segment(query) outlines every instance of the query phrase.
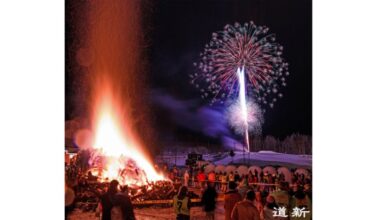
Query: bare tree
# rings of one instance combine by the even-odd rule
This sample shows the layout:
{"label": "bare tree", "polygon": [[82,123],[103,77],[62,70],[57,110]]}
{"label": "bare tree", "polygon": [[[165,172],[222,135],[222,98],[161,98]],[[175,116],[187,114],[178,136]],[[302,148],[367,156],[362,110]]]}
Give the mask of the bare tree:
{"label": "bare tree", "polygon": [[268,150],[275,150],[275,146],[277,145],[277,140],[272,136],[266,136],[264,143],[265,141],[265,149]]}

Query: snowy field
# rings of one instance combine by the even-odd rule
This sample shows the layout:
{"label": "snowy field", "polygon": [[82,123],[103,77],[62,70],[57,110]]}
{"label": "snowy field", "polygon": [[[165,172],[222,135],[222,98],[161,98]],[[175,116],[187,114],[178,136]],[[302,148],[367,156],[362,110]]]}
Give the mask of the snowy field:
{"label": "snowy field", "polygon": [[[250,154],[241,152],[236,152],[234,157],[229,156],[228,152],[221,153],[207,154],[203,154],[203,159],[206,161],[215,165],[243,164],[247,165],[266,166],[285,166],[289,168],[311,168],[312,164],[312,155],[299,155],[279,153],[271,151],[261,151],[259,152],[251,152]],[[180,154],[174,155],[169,153],[161,156],[155,159],[159,162],[165,162],[171,164],[175,164],[178,166],[185,166],[185,162],[187,158],[187,154]]]}
{"label": "snowy field", "polygon": [[[172,208],[160,208],[150,207],[148,208],[139,208],[141,209],[136,208],[134,209],[135,215],[137,220],[151,220],[155,219],[160,220],[170,220],[175,219],[175,214]],[[81,212],[80,210],[76,210],[67,218],[70,220],[99,220],[99,216],[97,218],[94,212]],[[191,220],[198,220],[205,219],[205,212],[203,212],[201,207],[192,207],[191,210]],[[224,220],[224,213],[223,202],[217,202],[217,208],[215,214],[216,220]]]}

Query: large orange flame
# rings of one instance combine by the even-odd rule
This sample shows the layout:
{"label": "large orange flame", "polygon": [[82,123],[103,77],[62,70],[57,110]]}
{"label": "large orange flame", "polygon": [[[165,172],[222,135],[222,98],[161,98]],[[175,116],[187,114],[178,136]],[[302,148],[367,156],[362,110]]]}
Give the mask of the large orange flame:
{"label": "large orange flame", "polygon": [[[135,132],[142,132],[135,127],[143,127],[149,122],[143,118],[144,112],[140,110],[145,107],[142,94],[141,65],[141,56],[140,47],[142,39],[140,22],[141,18],[140,1],[115,0],[111,1],[101,0],[88,2],[87,40],[84,46],[88,59],[88,65],[92,99],[90,105],[94,112],[92,117],[95,134],[94,141],[94,147],[105,160],[102,161],[103,167],[103,172],[97,174],[103,179],[117,179],[124,184],[142,184],[148,180],[152,181],[164,179],[155,170]],[[133,171],[136,167],[140,169],[139,173]],[[134,119],[139,115],[139,120]]]}
{"label": "large orange flame", "polygon": [[[155,181],[165,179],[162,175],[158,174],[148,157],[143,151],[141,145],[134,136],[128,125],[128,121],[123,120],[122,109],[118,103],[116,98],[112,93],[109,87],[105,86],[103,89],[103,95],[99,96],[99,100],[96,106],[95,122],[96,126],[95,131],[94,146],[105,159],[104,163],[103,171],[100,175],[101,180],[110,179],[116,179],[123,184],[144,184],[148,181]],[[128,169],[128,163],[131,159],[134,163],[132,168]],[[140,171],[137,173],[135,172],[137,167]],[[131,172],[129,173],[122,173],[124,172]],[[123,127],[122,123],[125,123]]]}

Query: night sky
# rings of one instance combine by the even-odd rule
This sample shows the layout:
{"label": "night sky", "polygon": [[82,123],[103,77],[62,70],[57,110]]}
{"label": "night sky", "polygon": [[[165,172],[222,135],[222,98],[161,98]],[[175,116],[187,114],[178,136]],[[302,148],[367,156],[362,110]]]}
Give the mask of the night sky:
{"label": "night sky", "polygon": [[[258,25],[264,25],[270,28],[270,33],[275,33],[277,41],[284,47],[284,58],[289,64],[290,75],[287,79],[287,87],[281,90],[285,97],[278,101],[273,109],[266,107],[262,136],[272,135],[281,139],[293,133],[311,135],[312,129],[312,17],[310,0],[214,0],[187,1],[183,0],[158,0],[145,3],[144,28],[147,40],[145,48],[148,62],[147,70],[148,78],[148,86],[151,99],[146,102],[151,106],[153,123],[155,130],[162,141],[169,140],[188,142],[195,138],[197,142],[210,142],[217,143],[219,139],[218,135],[211,135],[201,127],[206,124],[195,120],[202,120],[202,112],[198,113],[200,108],[209,108],[208,103],[200,98],[200,92],[189,83],[189,74],[196,71],[193,62],[199,62],[199,53],[203,51],[203,46],[211,40],[211,33],[222,29],[226,24],[241,23],[253,21]],[[82,16],[80,12],[84,7],[72,10],[74,4],[66,0],[66,120],[86,114],[77,109],[83,109],[78,98],[78,93],[85,93],[85,88],[78,90],[78,75],[80,70],[72,60],[72,51],[75,51],[75,36],[72,24]],[[181,113],[182,109],[188,112],[185,114]],[[173,107],[177,102],[180,107]]]}

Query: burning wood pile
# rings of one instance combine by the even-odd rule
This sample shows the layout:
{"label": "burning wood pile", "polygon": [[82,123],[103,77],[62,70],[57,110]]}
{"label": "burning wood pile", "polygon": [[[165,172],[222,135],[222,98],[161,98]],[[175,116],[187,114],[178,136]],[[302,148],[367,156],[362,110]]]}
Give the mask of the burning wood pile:
{"label": "burning wood pile", "polygon": [[[150,180],[146,174],[132,159],[124,157],[113,158],[113,163],[117,162],[118,169],[116,173],[110,176],[106,175],[109,171],[104,168],[109,163],[110,158],[106,157],[95,150],[81,150],[66,166],[66,182],[75,192],[74,206],[79,209],[85,212],[96,211],[100,201],[100,197],[106,193],[108,189],[110,181],[114,179],[118,180],[120,184],[119,191],[128,195],[135,207],[153,206],[170,206],[172,203],[172,199],[178,191],[181,184],[170,180]],[[189,194],[190,198],[200,198],[197,194],[190,192]]]}
{"label": "burning wood pile", "polygon": [[[138,185],[129,186],[125,185],[120,187],[120,193],[127,194],[130,198],[132,202],[135,207],[142,207],[155,205],[156,206],[171,206],[173,196],[179,191],[180,184],[175,184],[170,181],[162,180],[164,181],[159,181],[153,182],[138,186]],[[75,192],[76,196],[74,201],[75,207],[85,212],[93,211],[97,210],[101,195],[103,195],[108,190],[109,183],[105,182],[100,182],[96,180],[96,177],[92,176],[81,176],[73,188]],[[196,193],[190,192],[189,194],[190,198],[195,199],[200,198]]]}

